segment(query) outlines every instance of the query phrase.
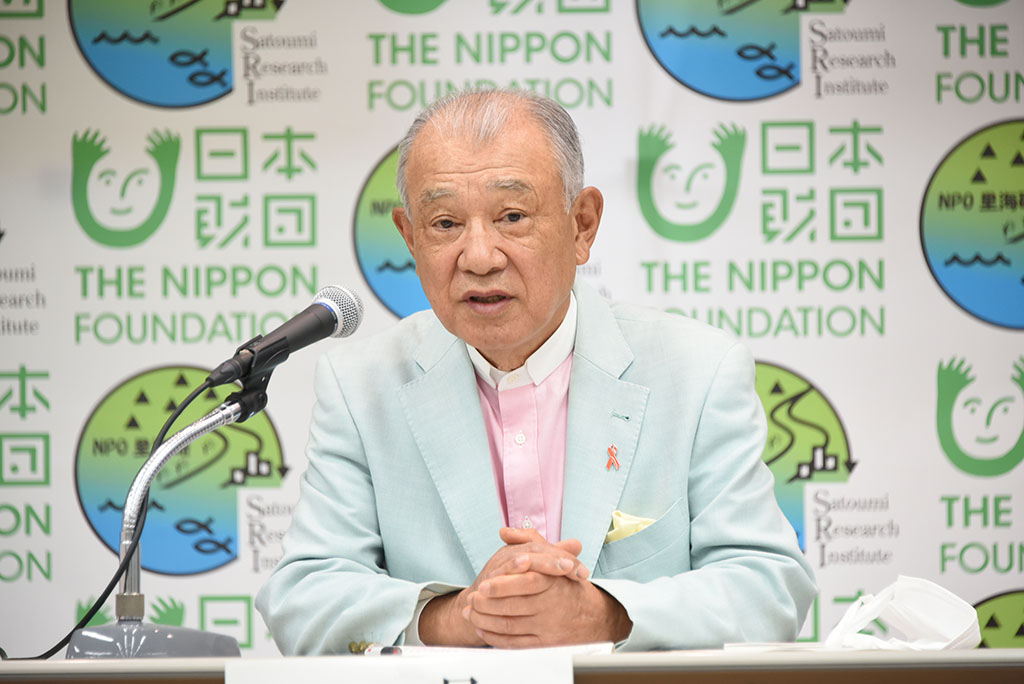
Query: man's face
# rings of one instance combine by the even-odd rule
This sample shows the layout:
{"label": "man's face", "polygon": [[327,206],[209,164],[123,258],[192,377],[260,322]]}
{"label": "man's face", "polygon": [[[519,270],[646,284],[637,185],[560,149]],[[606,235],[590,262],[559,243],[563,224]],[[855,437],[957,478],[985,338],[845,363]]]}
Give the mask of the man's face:
{"label": "man's face", "polygon": [[414,258],[423,289],[441,323],[451,332],[479,350],[496,367],[507,370],[517,367],[555,331],[566,313],[576,265],[586,263],[604,206],[600,191],[586,187],[566,212],[562,182],[545,134],[532,119],[518,112],[495,140],[481,147],[468,140],[445,138],[430,123],[422,129],[411,149],[406,172],[410,212],[397,208],[392,215]]}

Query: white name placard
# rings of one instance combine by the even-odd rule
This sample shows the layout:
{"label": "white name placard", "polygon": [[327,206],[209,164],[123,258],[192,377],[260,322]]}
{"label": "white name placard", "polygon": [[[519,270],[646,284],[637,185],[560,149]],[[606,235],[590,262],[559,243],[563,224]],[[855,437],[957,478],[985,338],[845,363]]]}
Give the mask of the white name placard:
{"label": "white name placard", "polygon": [[373,656],[345,656],[274,659],[241,659],[228,662],[225,669],[225,684],[292,684],[297,681],[312,684],[357,681],[361,684],[391,684],[396,681],[411,684],[520,684],[525,681],[535,684],[572,684],[572,654],[562,649],[519,651],[491,651],[455,652],[445,649],[439,653],[430,655],[412,654]]}

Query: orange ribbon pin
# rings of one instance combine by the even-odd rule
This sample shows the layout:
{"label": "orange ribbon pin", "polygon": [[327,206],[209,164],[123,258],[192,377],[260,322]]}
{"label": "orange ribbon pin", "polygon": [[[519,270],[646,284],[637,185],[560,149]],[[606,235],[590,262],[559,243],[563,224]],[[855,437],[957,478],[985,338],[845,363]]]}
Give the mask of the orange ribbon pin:
{"label": "orange ribbon pin", "polygon": [[619,471],[620,464],[616,456],[618,450],[616,446],[613,444],[609,446],[607,451],[609,455],[609,458],[606,464],[606,470],[610,470],[614,464],[615,469]]}

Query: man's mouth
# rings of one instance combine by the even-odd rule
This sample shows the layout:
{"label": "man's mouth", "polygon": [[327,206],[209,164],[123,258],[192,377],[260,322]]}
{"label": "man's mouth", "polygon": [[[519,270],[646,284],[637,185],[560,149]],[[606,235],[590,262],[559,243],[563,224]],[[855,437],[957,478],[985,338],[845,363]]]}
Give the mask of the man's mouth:
{"label": "man's mouth", "polygon": [[506,295],[496,294],[495,295],[479,296],[470,296],[468,300],[486,304],[493,304],[504,300],[508,298]]}

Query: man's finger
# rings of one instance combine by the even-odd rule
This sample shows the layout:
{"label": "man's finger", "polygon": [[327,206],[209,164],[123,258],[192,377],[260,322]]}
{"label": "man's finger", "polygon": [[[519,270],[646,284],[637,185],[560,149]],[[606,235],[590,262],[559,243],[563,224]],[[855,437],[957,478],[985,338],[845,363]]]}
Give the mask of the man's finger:
{"label": "man's finger", "polygon": [[484,615],[507,617],[521,617],[534,616],[545,610],[544,597],[536,595],[530,596],[514,596],[503,598],[489,598],[478,592],[474,592],[462,614],[465,619],[471,620],[470,613],[478,613]]}
{"label": "man's finger", "polygon": [[589,575],[589,570],[579,562],[575,556],[552,547],[542,551],[523,551],[506,557],[488,567],[485,573],[481,575],[481,579],[508,574],[521,574],[530,570],[552,576],[562,576],[577,580],[586,579]]}
{"label": "man's finger", "polygon": [[532,561],[530,553],[517,553],[506,561],[495,568],[492,576],[497,576],[505,574],[517,574],[529,571]]}
{"label": "man's finger", "polygon": [[[498,563],[485,568],[485,570],[478,578],[478,583],[491,578],[506,575],[517,575],[530,571],[534,562],[532,554],[525,552],[521,552],[503,559]],[[552,561],[548,561],[549,566]]]}
{"label": "man's finger", "polygon": [[582,545],[580,541],[576,539],[570,538],[571,539],[561,540],[555,544],[556,547],[571,554],[577,560],[574,570],[573,575],[575,579],[584,580],[588,579],[590,575],[590,570],[577,559],[582,549]]}
{"label": "man's finger", "polygon": [[470,610],[467,619],[476,630],[506,636],[523,636],[533,633],[535,621],[533,616],[502,616],[485,614]]}
{"label": "man's finger", "polygon": [[[531,561],[530,568],[542,573],[582,580],[589,578],[589,569],[579,562],[577,557],[583,546],[577,539],[568,539],[552,544],[543,539],[535,529],[521,529],[505,527],[499,533],[503,541],[515,550],[530,554]],[[505,573],[521,572],[523,568],[516,568]],[[505,550],[513,551],[507,546]]]}
{"label": "man's finger", "polygon": [[503,542],[507,544],[523,544],[531,542],[535,542],[548,543],[539,533],[535,528],[520,528],[504,527],[499,530],[499,535]]}
{"label": "man's finger", "polygon": [[537,648],[545,645],[539,636],[531,634],[527,635],[509,635],[478,629],[476,631],[479,638],[492,647],[512,649]]}
{"label": "man's finger", "polygon": [[530,596],[539,594],[551,588],[554,583],[562,581],[572,581],[562,577],[555,577],[531,571],[526,573],[493,577],[483,582],[478,586],[477,591],[482,597],[493,599],[515,596]]}
{"label": "man's finger", "polygon": [[575,556],[557,555],[553,553],[529,553],[529,569],[547,575],[565,577],[576,580],[586,579],[589,575],[588,569],[580,563]]}
{"label": "man's finger", "polygon": [[555,546],[570,553],[577,557],[582,550],[582,543],[577,539],[572,538],[558,541]]}

